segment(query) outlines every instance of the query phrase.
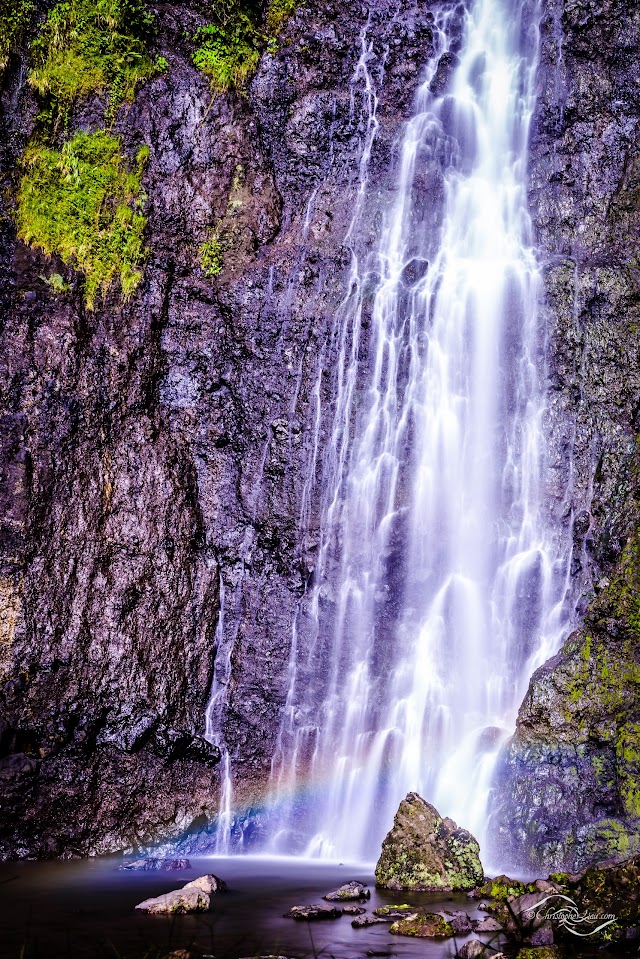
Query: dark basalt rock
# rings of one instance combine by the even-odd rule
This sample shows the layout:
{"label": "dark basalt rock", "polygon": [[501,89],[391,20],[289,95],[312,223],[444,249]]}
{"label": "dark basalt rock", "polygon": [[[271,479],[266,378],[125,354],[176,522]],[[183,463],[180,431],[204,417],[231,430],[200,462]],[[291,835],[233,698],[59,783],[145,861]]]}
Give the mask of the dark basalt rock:
{"label": "dark basalt rock", "polygon": [[431,81],[429,87],[432,94],[437,97],[441,96],[446,92],[455,69],[459,63],[459,58],[455,53],[445,52],[439,59],[434,77]]}
{"label": "dark basalt rock", "polygon": [[[393,149],[431,50],[433,15],[423,3],[380,1],[370,8],[354,0],[304,3],[285,26],[275,51],[264,55],[247,93],[212,96],[207,80],[193,65],[191,36],[204,19],[192,4],[177,2],[158,5],[153,54],[167,58],[167,71],[139,88],[134,102],[120,109],[113,127],[127,157],[147,143],[151,153],[145,174],[148,255],[142,285],[126,304],[113,293],[87,313],[78,276],[16,240],[13,212],[17,167],[39,109],[24,60],[37,18],[3,75],[0,98],[0,475],[0,858],[85,855],[144,850],[162,840],[182,841],[179,856],[212,839],[204,828],[216,817],[219,795],[218,749],[202,739],[216,651],[222,580],[225,592],[224,629],[233,642],[233,680],[222,716],[223,738],[234,757],[235,798],[248,808],[265,790],[284,701],[292,621],[314,563],[317,505],[313,503],[305,541],[299,534],[300,494],[308,474],[318,357],[325,342],[327,371],[337,368],[329,331],[348,276],[349,256],[343,245],[352,214],[369,104],[362,78],[351,85],[366,29],[369,68],[379,96],[379,124],[369,166],[371,188],[359,243],[363,253],[375,239],[376,221],[389,197]],[[217,278],[204,277],[197,251],[231,203],[233,242]],[[105,105],[90,100],[71,111],[68,129],[92,128]],[[71,289],[59,298],[43,280],[55,266]],[[322,377],[322,407],[329,411],[335,386],[332,374]]]}
{"label": "dark basalt rock", "polygon": [[[549,504],[559,527],[575,516],[572,573],[578,598],[582,589],[592,600],[578,606],[585,621],[554,658],[535,672],[519,714],[516,732],[502,754],[491,819],[493,858],[518,869],[542,871],[561,867],[572,871],[613,857],[623,859],[640,849],[638,659],[638,532],[640,528],[640,496],[638,444],[640,381],[640,276],[636,264],[640,238],[640,103],[634,89],[640,66],[640,24],[635,6],[626,0],[580,1],[546,0],[542,7],[539,91],[532,127],[530,158],[530,205],[544,269],[550,390],[546,423],[550,472]],[[565,465],[572,456],[571,484],[568,488]]]}

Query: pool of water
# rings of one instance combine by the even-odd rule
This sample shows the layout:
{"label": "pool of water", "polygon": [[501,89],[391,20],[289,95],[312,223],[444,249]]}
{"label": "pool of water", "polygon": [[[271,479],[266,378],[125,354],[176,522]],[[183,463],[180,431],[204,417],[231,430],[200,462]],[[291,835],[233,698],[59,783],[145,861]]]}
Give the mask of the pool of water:
{"label": "pool of water", "polygon": [[[388,924],[353,930],[350,916],[310,923],[284,918],[283,914],[293,906],[322,901],[321,896],[353,878],[370,884],[371,899],[366,905],[368,911],[388,903],[409,902],[436,911],[464,908],[473,916],[482,916],[464,894],[391,893],[374,888],[373,866],[330,864],[303,860],[248,857],[191,859],[192,869],[181,872],[121,872],[116,868],[122,860],[113,858],[62,862],[17,862],[0,864],[0,957],[12,959],[155,959],[173,950],[192,948],[197,955],[226,959],[272,955],[303,959],[314,956],[354,959],[370,956],[396,956],[400,959],[450,959],[468,936],[439,942],[398,937],[390,934]],[[169,891],[206,872],[212,872],[228,882],[229,892],[216,898],[210,913],[171,918],[151,916],[135,911],[135,905],[146,898]]]}

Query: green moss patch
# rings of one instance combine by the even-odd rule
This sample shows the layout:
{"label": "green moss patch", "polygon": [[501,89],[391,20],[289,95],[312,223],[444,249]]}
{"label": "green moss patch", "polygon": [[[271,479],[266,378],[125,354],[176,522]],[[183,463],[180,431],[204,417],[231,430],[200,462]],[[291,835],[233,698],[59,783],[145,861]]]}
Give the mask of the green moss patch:
{"label": "green moss patch", "polygon": [[17,222],[20,238],[50,255],[55,254],[65,263],[85,274],[85,304],[92,309],[98,294],[104,294],[114,284],[119,286],[125,298],[131,295],[141,280],[140,268],[144,259],[143,234],[146,220],[141,210],[145,197],[140,183],[148,152],[146,148],[141,149],[131,169],[124,160],[119,139],[101,131],[93,133],[79,132],[58,151],[44,146],[30,145],[23,159],[23,173],[18,196]]}
{"label": "green moss patch", "polygon": [[153,20],[141,0],[65,0],[53,7],[32,46],[33,66],[28,80],[45,100],[44,118],[57,122],[61,117],[65,119],[73,102],[89,95],[109,92],[107,116],[112,118],[122,101],[133,99],[137,85],[166,67],[163,59],[152,60],[146,47],[153,30]]}
{"label": "green moss patch", "polygon": [[392,934],[412,937],[427,938],[446,938],[454,935],[454,930],[450,923],[438,914],[426,913],[410,916],[393,923],[389,930]]}

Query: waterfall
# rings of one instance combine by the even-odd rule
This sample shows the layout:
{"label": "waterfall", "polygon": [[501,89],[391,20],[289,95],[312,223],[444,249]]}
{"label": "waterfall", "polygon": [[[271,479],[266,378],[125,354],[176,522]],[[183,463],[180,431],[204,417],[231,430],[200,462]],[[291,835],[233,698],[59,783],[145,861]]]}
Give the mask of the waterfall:
{"label": "waterfall", "polygon": [[272,848],[345,859],[374,859],[403,794],[414,789],[484,841],[489,787],[497,750],[511,730],[531,672],[557,649],[569,626],[570,531],[552,524],[545,494],[545,335],[538,308],[541,284],[527,208],[526,171],[529,123],[533,108],[538,35],[535,10],[520,0],[475,0],[464,16],[463,33],[452,29],[459,7],[436,13],[436,54],[428,65],[401,143],[394,204],[386,213],[376,254],[361,263],[353,252],[347,296],[336,318],[331,342],[338,359],[333,427],[317,492],[322,501],[322,527],[315,576],[294,626],[288,696],[272,773],[272,795],[284,795],[272,831]]}

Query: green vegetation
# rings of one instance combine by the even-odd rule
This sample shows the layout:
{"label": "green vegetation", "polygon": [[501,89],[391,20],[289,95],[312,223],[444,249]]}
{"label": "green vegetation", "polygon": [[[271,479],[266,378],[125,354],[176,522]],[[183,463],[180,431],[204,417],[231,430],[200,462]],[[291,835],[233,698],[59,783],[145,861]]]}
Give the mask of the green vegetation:
{"label": "green vegetation", "polygon": [[119,105],[126,100],[131,100],[139,83],[166,68],[166,62],[161,58],[153,61],[148,54],[147,43],[153,31],[153,20],[141,0],[63,0],[52,9],[32,46],[33,67],[29,79],[31,84],[46,101],[42,118],[57,124],[61,118],[66,123],[72,102],[92,94],[109,93],[107,118],[112,120]]}
{"label": "green vegetation", "polygon": [[442,915],[431,913],[413,915],[395,922],[389,927],[389,932],[396,935],[424,938],[439,938],[452,937],[454,933],[453,927]]}
{"label": "green vegetation", "polygon": [[4,69],[14,46],[20,42],[29,19],[33,6],[33,0],[0,0],[0,21],[2,28],[0,35],[0,72]]}
{"label": "green vegetation", "polygon": [[146,220],[140,209],[145,199],[140,180],[149,153],[146,147],[138,152],[135,167],[130,170],[122,157],[120,140],[101,130],[94,133],[79,132],[58,151],[42,145],[32,144],[23,157],[23,175],[19,189],[17,221],[19,235],[24,241],[42,249],[45,253],[58,255],[63,262],[85,274],[85,300],[88,308],[93,308],[97,296],[105,293],[116,282],[125,298],[131,295],[141,279],[140,267],[144,259],[143,232]]}
{"label": "green vegetation", "polygon": [[222,93],[231,88],[242,88],[257,66],[260,54],[258,44],[258,34],[250,18],[242,12],[238,12],[223,25],[211,24],[199,29],[195,38],[199,46],[193,56],[193,62],[209,79],[213,88]]}
{"label": "green vegetation", "polygon": [[193,55],[193,62],[210,80],[212,88],[217,92],[225,92],[231,89],[242,89],[256,70],[261,53],[265,48],[274,53],[277,38],[287,19],[296,9],[299,0],[271,0],[265,12],[262,3],[245,0],[240,4],[233,0],[220,0],[212,5],[212,22],[198,30],[194,38],[198,46]]}
{"label": "green vegetation", "polygon": [[209,237],[199,248],[200,265],[206,276],[213,277],[220,273],[224,264],[223,258],[224,250],[224,246],[219,236],[219,231],[216,227],[212,232]]}

